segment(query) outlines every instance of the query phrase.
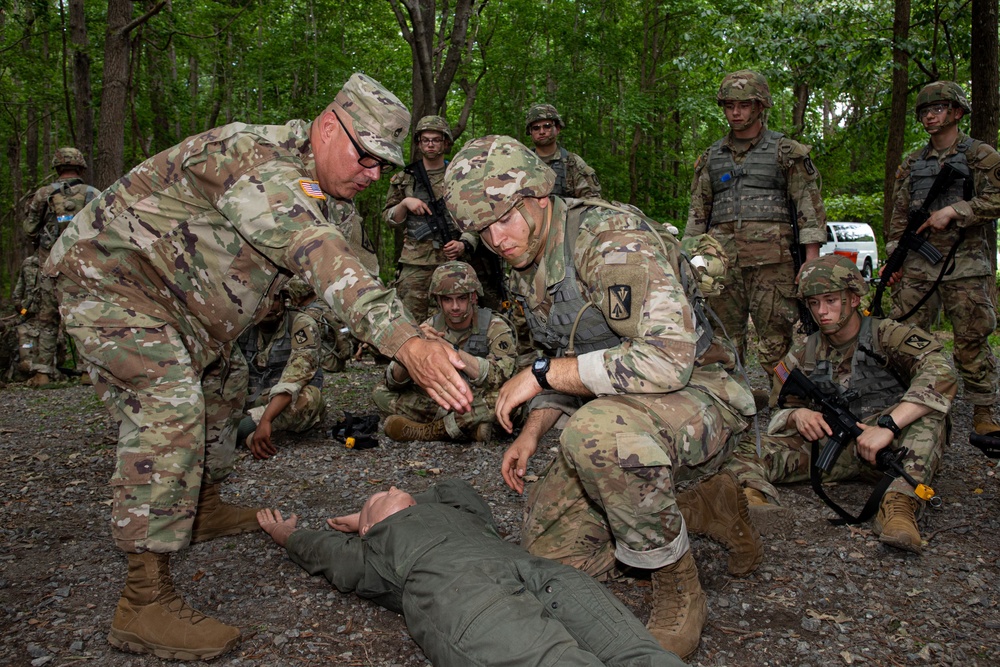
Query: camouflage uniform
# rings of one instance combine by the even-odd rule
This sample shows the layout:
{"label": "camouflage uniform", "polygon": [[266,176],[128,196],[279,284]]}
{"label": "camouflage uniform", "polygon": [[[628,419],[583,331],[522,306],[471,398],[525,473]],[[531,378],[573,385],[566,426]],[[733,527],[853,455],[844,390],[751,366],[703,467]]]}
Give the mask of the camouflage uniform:
{"label": "camouflage uniform", "polygon": [[53,378],[58,376],[57,363],[57,351],[59,324],[58,306],[55,297],[52,279],[42,274],[38,254],[32,254],[24,259],[13,295],[14,305],[24,321],[16,327],[20,362],[18,370],[28,375],[41,373]]}
{"label": "camouflage uniform", "polygon": [[[547,156],[539,156],[556,174],[556,181],[551,194],[566,198],[578,198],[597,199],[601,198],[601,187],[596,172],[578,154],[568,151],[558,143],[555,152]],[[542,120],[552,120],[562,129],[563,121],[554,106],[546,104],[539,104],[530,108],[526,118],[526,132],[532,123]]]}
{"label": "camouflage uniform", "polygon": [[[500,316],[484,308],[478,308],[470,328],[460,332],[449,328],[441,312],[430,318],[425,323],[445,334],[444,338],[458,349],[463,349],[479,359],[479,368],[462,371],[473,390],[474,399],[471,411],[461,415],[446,411],[409,380],[402,383],[394,381],[392,374],[396,362],[392,360],[386,370],[386,383],[374,389],[373,398],[382,416],[401,415],[415,422],[426,423],[442,419],[449,435],[458,439],[471,432],[479,425],[495,422],[494,411],[499,389],[515,370],[516,348],[510,324]],[[489,348],[485,355],[469,349],[469,341],[473,338],[482,338]],[[488,322],[483,334],[483,321]]]}
{"label": "camouflage uniform", "polygon": [[[675,499],[675,483],[712,474],[724,465],[754,409],[751,393],[727,374],[724,364],[734,361],[696,321],[690,295],[684,289],[679,242],[663,235],[658,225],[628,211],[550,197],[551,221],[542,260],[512,274],[511,289],[523,304],[537,342],[549,339],[548,355],[563,354],[569,342],[539,330],[553,324],[572,322],[576,313],[562,313],[563,296],[555,303],[551,294],[573,288],[593,305],[581,319],[576,343],[580,380],[597,397],[580,405],[581,400],[553,392],[539,394],[528,408],[556,408],[572,415],[564,422],[557,456],[529,495],[521,542],[531,553],[561,561],[598,576],[618,561],[651,570],[677,562],[689,551],[688,533]],[[476,176],[479,169],[494,170],[525,148],[508,137],[487,137],[468,144],[448,168],[449,208],[471,218],[499,219],[524,195],[518,184],[541,179],[537,173],[507,171],[483,184]],[[549,190],[555,175],[537,161],[530,168],[544,170]],[[568,233],[578,234],[568,254],[565,246]],[[462,181],[467,174],[473,174],[466,188]]]}
{"label": "camouflage uniform", "polygon": [[[911,449],[903,462],[904,468],[919,482],[929,484],[942,459],[947,429],[947,416],[957,389],[956,374],[932,336],[919,328],[885,319],[864,318],[871,328],[873,347],[877,360],[905,382],[905,386],[886,390],[885,405],[878,409],[874,402],[865,401],[853,411],[869,427],[903,401],[927,406],[933,411],[904,428],[896,444]],[[773,412],[766,437],[762,438],[760,459],[756,455],[756,445],[753,437],[741,440],[739,454],[728,466],[746,486],[758,489],[772,499],[778,499],[774,484],[808,481],[810,477],[810,445],[788,421],[789,414],[800,407],[817,408],[795,397],[788,397],[788,407]],[[828,364],[832,371],[832,383],[846,391],[860,382],[852,374],[852,365],[865,354],[856,337],[850,345],[837,349],[821,332],[815,332],[804,341],[797,343],[782,362],[787,369],[802,368],[807,375],[818,366]],[[852,440],[839,457],[825,480],[834,481],[869,477],[880,474],[856,454],[856,441]],[[916,498],[912,487],[900,477],[889,488],[889,492],[898,492]]]}
{"label": "camouflage uniform", "polygon": [[[229,380],[246,373],[244,359],[233,346],[240,333],[263,316],[290,274],[300,275],[356,334],[390,356],[419,332],[391,291],[372,278],[340,231],[329,223],[330,203],[320,188],[310,136],[311,123],[295,120],[281,126],[231,124],[197,135],[135,167],[80,213],[54,246],[45,271],[58,279],[61,314],[81,356],[91,365],[96,388],[120,426],[117,466],[113,478],[113,535],[124,551],[175,552],[189,542],[202,480],[218,482],[231,470],[237,422],[244,403],[246,384]],[[378,117],[384,135],[356,125],[358,141],[396,155],[409,123],[409,114],[398,100],[369,78],[355,74],[337,97],[340,108],[354,119]]]}
{"label": "camouflage uniform", "polygon": [[255,423],[259,423],[265,407],[274,396],[284,393],[291,395],[291,403],[272,421],[272,431],[304,432],[321,422],[325,416],[326,403],[322,395],[323,374],[320,365],[321,346],[318,323],[306,312],[289,309],[285,312],[276,330],[267,334],[260,325],[254,325],[240,336],[239,342],[249,370],[249,391],[245,409],[249,412]]}
{"label": "camouflage uniform", "polygon": [[[924,201],[913,196],[915,183],[911,171],[918,165],[928,165],[932,171],[947,162],[966,162],[973,175],[970,182],[959,184],[929,208],[933,211],[951,204],[961,217],[942,232],[931,230],[928,239],[946,258],[953,244],[959,241],[954,257],[954,269],[946,273],[936,291],[910,320],[918,326],[929,329],[942,308],[952,322],[954,331],[954,361],[963,380],[966,399],[975,406],[992,406],[996,403],[997,363],[988,341],[996,326],[996,300],[989,237],[995,233],[994,221],[1000,214],[1000,155],[990,146],[959,133],[956,143],[944,151],[937,152],[931,143],[908,156],[897,171],[893,211],[890,223],[886,251],[891,254],[906,226],[909,212],[920,207]],[[941,271],[942,264],[933,267],[917,252],[910,252],[904,262],[902,281],[893,287],[893,319],[903,316],[930,290]]]}
{"label": "camouflage uniform", "polygon": [[[710,234],[721,243],[730,261],[730,272],[724,281],[726,287],[721,295],[708,300],[743,358],[746,350],[747,320],[752,317],[760,343],[758,353],[761,365],[769,375],[791,346],[798,311],[795,296],[795,274],[791,252],[793,241],[790,206],[794,206],[801,244],[824,243],[826,239],[826,216],[819,188],[819,175],[809,156],[811,148],[770,130],[764,124],[760,133],[748,142],[736,139],[732,132],[704,152],[697,160],[691,194],[691,202],[685,235]],[[755,192],[744,192],[741,188],[761,188],[743,168],[751,164],[773,183],[785,183],[783,197],[769,201]],[[763,107],[771,107],[766,87],[759,91],[752,90],[750,72],[737,72],[723,82],[723,87],[743,85],[744,94],[726,92],[740,99],[764,99]],[[734,205],[723,212],[714,206],[720,190],[727,181],[736,189]],[[720,104],[725,100],[720,90]]]}

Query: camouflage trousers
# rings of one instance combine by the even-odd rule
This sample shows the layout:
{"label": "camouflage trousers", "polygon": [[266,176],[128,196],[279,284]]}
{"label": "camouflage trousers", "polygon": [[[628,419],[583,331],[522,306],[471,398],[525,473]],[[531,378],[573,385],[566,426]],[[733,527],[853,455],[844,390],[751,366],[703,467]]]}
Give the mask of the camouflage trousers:
{"label": "camouflage trousers", "polygon": [[58,323],[43,322],[35,318],[21,324],[17,326],[17,332],[19,356],[19,370],[24,373],[30,375],[37,373],[42,373],[54,378],[59,374],[57,367],[57,360],[59,329]]}
{"label": "camouflage trousers", "polygon": [[473,388],[473,402],[470,411],[464,414],[446,411],[422,391],[416,389],[399,392],[391,390],[383,384],[376,387],[373,391],[372,397],[382,417],[399,415],[418,423],[429,423],[442,418],[449,436],[458,439],[468,437],[477,426],[484,423],[495,423],[494,409],[498,392],[483,392]]}
{"label": "camouflage trousers", "polygon": [[789,350],[793,339],[795,323],[798,319],[798,304],[795,294],[795,273],[791,262],[761,266],[731,267],[725,278],[725,288],[719,296],[708,299],[709,304],[719,318],[739,354],[741,360],[745,359],[748,331],[748,317],[752,318],[759,341],[757,353],[762,368],[774,382],[774,368]]}
{"label": "camouflage trousers", "polygon": [[[942,308],[953,324],[954,338],[954,363],[963,380],[965,397],[973,405],[994,405],[996,401],[997,373],[997,362],[987,339],[997,326],[996,301],[987,276],[942,281],[936,291],[921,308],[906,321],[928,331]],[[909,279],[905,276],[892,293],[893,309],[891,317],[895,318],[904,315],[930,290],[933,281]]]}
{"label": "camouflage trousers", "polygon": [[[272,432],[278,432],[283,431],[297,433],[305,432],[322,422],[326,414],[326,402],[319,387],[308,385],[300,391],[295,402],[291,404],[272,421]],[[269,401],[266,393],[247,408],[257,424]]]}
{"label": "camouflage trousers", "polygon": [[[804,482],[810,479],[811,444],[799,436],[761,436],[761,457],[757,458],[755,438],[751,434],[741,439],[737,453],[726,466],[738,477],[742,485],[757,489],[773,500],[778,501],[778,492],[773,484]],[[941,413],[932,412],[904,428],[894,448],[905,447],[910,450],[903,461],[903,467],[915,480],[929,485],[941,462],[948,431],[948,418]],[[852,440],[844,449],[830,472],[823,475],[824,481],[836,481],[866,479],[876,483],[883,474],[856,454],[856,441]],[[888,490],[917,498],[912,487],[901,477],[892,482]],[[863,420],[868,425],[875,425],[880,413]]]}
{"label": "camouflage trousers", "polygon": [[400,274],[393,284],[397,292],[397,295],[413,318],[416,323],[424,322],[430,315],[437,310],[436,303],[432,304],[429,292],[431,278],[437,267],[436,265],[423,265],[401,264]]}
{"label": "camouflage trousers", "polygon": [[169,325],[151,328],[74,326],[68,321],[67,331],[76,342],[78,353],[89,366],[96,391],[119,426],[116,468],[110,482],[112,489],[112,533],[118,547],[128,552],[176,552],[189,544],[202,482],[219,482],[232,471],[236,431],[246,396],[246,362],[236,346],[222,346],[220,354],[203,369],[194,364],[180,333]]}
{"label": "camouflage trousers", "polygon": [[522,531],[522,544],[530,553],[569,564],[595,577],[605,573],[618,561],[642,569],[656,569],[677,561],[690,549],[684,520],[676,504],[675,484],[713,474],[724,465],[737,441],[722,409],[711,396],[691,387],[667,394],[614,396],[591,399],[569,419],[561,435],[557,456],[530,491]]}

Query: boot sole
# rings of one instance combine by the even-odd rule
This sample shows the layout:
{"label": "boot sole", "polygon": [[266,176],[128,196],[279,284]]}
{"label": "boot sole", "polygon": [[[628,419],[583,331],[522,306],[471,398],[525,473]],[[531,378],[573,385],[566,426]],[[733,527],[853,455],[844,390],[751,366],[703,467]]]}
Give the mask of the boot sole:
{"label": "boot sole", "polygon": [[917,554],[922,554],[922,545],[915,545],[907,539],[895,539],[884,535],[880,535],[879,539],[882,543],[894,548]]}
{"label": "boot sole", "polygon": [[221,656],[233,650],[240,640],[240,635],[219,648],[191,649],[181,649],[159,645],[146,641],[134,634],[112,628],[108,636],[108,641],[113,647],[126,652],[137,654],[151,654],[163,659],[189,661],[196,660],[207,661]]}
{"label": "boot sole", "polygon": [[787,533],[793,524],[793,515],[791,509],[775,505],[748,505],[748,511],[750,519],[762,536],[769,536]]}

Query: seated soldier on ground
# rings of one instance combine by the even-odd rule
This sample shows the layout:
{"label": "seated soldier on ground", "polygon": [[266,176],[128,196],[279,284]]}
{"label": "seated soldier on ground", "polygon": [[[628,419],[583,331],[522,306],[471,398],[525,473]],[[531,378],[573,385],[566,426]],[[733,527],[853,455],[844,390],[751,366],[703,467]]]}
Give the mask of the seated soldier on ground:
{"label": "seated soldier on ground", "polygon": [[[776,370],[780,377],[797,367],[825,393],[849,392],[850,410],[859,420],[863,433],[845,448],[824,480],[847,480],[875,473],[875,455],[885,447],[910,449],[902,463],[905,470],[917,481],[927,485],[940,464],[947,432],[948,413],[957,390],[957,376],[933,336],[916,326],[863,316],[858,308],[868,286],[852,260],[836,255],[829,255],[808,261],[802,268],[798,289],[820,330],[795,345]],[[775,484],[810,480],[810,442],[832,434],[832,430],[816,407],[796,397],[788,397],[788,407],[773,412],[759,459],[752,438],[743,438],[739,453],[728,466],[741,480],[750,503],[750,513],[763,533],[787,516],[787,511],[777,505]],[[899,477],[887,488],[873,526],[883,542],[894,547],[919,553],[922,545],[915,517],[922,504],[910,483]]]}
{"label": "seated soldier on ground", "polygon": [[296,515],[284,520],[279,512],[268,509],[258,512],[259,525],[309,574],[322,573],[341,593],[353,592],[403,616],[411,635],[435,667],[467,667],[471,665],[632,665],[676,667],[685,663],[661,647],[632,613],[608,590],[582,572],[550,560],[533,556],[500,537],[488,506],[466,481],[446,480],[415,496],[394,488],[371,495],[359,513],[327,520],[334,531],[296,529]]}
{"label": "seated soldier on ground", "polygon": [[499,389],[515,370],[516,345],[510,324],[499,315],[486,308],[478,307],[478,297],[483,294],[482,286],[473,268],[465,262],[451,260],[434,270],[429,291],[439,306],[439,312],[420,325],[426,336],[440,338],[455,346],[466,366],[463,372],[472,388],[474,399],[472,410],[464,414],[445,411],[422,390],[412,384],[404,366],[393,361],[386,368],[386,382],[374,390],[373,397],[382,415],[386,417],[384,429],[386,435],[396,441],[429,441],[446,440],[486,442],[490,440],[495,419],[494,410]]}
{"label": "seated soldier on ground", "polygon": [[248,393],[245,408],[249,413],[240,423],[236,441],[246,444],[256,459],[266,459],[277,452],[271,438],[274,431],[304,432],[323,421],[326,407],[322,394],[323,375],[320,366],[320,342],[317,322],[299,307],[314,294],[306,283],[294,277],[275,297],[268,315],[259,323],[249,328],[239,338],[239,346],[246,358],[249,371]]}

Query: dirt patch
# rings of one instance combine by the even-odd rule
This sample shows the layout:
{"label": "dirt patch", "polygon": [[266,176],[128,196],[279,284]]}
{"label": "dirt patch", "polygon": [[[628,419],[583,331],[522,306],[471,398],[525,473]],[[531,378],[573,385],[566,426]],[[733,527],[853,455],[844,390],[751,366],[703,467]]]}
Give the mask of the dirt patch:
{"label": "dirt patch", "polygon": [[[794,527],[787,534],[766,539],[764,564],[746,580],[727,575],[724,551],[709,541],[693,538],[693,547],[709,602],[709,617],[700,648],[690,661],[694,665],[1000,665],[1000,508],[995,467],[967,443],[972,408],[958,402],[950,446],[934,487],[944,500],[943,509],[925,512],[920,527],[928,543],[921,557],[883,547],[869,528],[830,527],[825,518],[832,516],[806,486],[786,488],[782,497],[795,513]],[[0,665],[130,665],[177,664],[115,651],[104,638],[125,575],[125,557],[113,547],[108,523],[115,430],[91,388],[72,385],[35,390],[14,384],[0,391],[0,468],[4,513],[0,529]],[[339,594],[321,578],[307,576],[261,533],[197,544],[173,559],[174,581],[192,605],[242,629],[245,638],[236,652],[213,663],[221,665],[424,665],[427,661],[409,636],[400,617],[353,596]],[[225,499],[297,512],[308,527],[320,527],[325,517],[355,510],[372,491],[393,484],[418,491],[444,476],[467,479],[487,498],[507,539],[517,540],[524,499],[505,488],[498,472],[505,441],[482,447],[437,443],[391,444],[383,438],[379,448],[352,452],[318,432],[283,440],[276,458],[258,463],[245,452],[222,492]],[[370,411],[369,393],[383,369],[365,361],[334,377],[325,391],[331,406],[327,427],[342,416],[342,410]],[[608,586],[644,621],[649,613],[649,581],[640,579],[611,582]],[[831,493],[853,508],[864,501],[866,486],[841,483]],[[537,473],[552,455],[543,451],[532,464]]]}

